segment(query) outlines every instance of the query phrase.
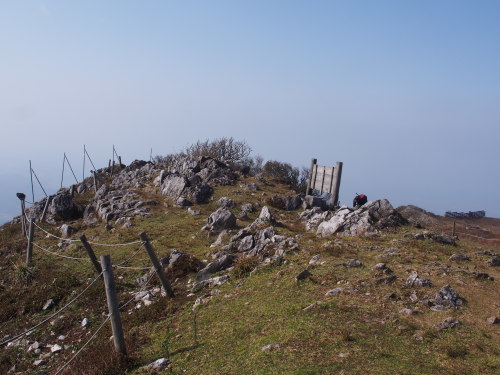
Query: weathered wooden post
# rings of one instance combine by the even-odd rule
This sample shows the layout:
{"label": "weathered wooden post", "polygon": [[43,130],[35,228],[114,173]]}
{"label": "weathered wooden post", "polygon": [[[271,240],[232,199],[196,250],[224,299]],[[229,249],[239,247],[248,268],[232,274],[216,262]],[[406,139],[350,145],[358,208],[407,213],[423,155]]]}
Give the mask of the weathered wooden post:
{"label": "weathered wooden post", "polygon": [[338,205],[339,196],[339,192],[341,180],[342,171],[343,163],[341,162],[337,162],[335,167],[334,170],[334,174],[332,178],[334,179],[334,191],[332,195],[333,195],[333,205],[336,206]]}
{"label": "weathered wooden post", "polygon": [[147,236],[145,232],[140,233],[140,238],[151,260],[157,274],[164,289],[168,296],[173,298],[175,296],[161,265],[152,246],[151,245]]}
{"label": "weathered wooden post", "polygon": [[453,238],[456,234],[456,223],[454,220],[453,225],[452,234]]}
{"label": "weathered wooden post", "polygon": [[317,159],[313,158],[312,157],[311,162],[309,175],[309,179],[306,191],[306,195],[311,195],[312,193],[313,188],[314,184],[313,177],[314,168],[317,162]]}
{"label": "weathered wooden post", "polygon": [[126,356],[126,349],[119,309],[114,280],[111,260],[109,255],[102,255],[100,258],[102,268],[106,294],[112,329],[115,350],[120,354]]}
{"label": "weathered wooden post", "polygon": [[28,267],[31,262],[32,258],[33,243],[34,229],[34,218],[30,218],[29,230],[28,243],[26,257],[26,264]]}
{"label": "weathered wooden post", "polygon": [[92,248],[90,244],[89,244],[85,235],[81,235],[83,236],[80,236],[80,240],[84,246],[91,261],[98,274],[102,274],[102,268],[98,261]]}
{"label": "weathered wooden post", "polygon": [[120,169],[122,168],[121,156],[118,156],[118,160]]}

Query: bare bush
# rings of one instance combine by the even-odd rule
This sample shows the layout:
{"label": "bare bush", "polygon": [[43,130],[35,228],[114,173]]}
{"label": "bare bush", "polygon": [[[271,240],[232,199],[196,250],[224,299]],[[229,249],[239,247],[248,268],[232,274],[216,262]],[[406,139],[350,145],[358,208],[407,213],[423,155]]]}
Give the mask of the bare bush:
{"label": "bare bush", "polygon": [[229,138],[223,137],[213,140],[199,141],[187,147],[183,152],[190,157],[196,159],[203,156],[209,157],[226,162],[235,163],[239,163],[245,161],[249,156],[252,150],[250,146],[244,141],[236,141],[231,137]]}
{"label": "bare bush", "polygon": [[266,162],[263,168],[263,175],[277,182],[288,185],[296,191],[299,192],[305,191],[307,184],[309,176],[309,172],[307,168],[303,167],[300,169],[291,165],[292,164],[276,161],[271,160],[271,161]]}

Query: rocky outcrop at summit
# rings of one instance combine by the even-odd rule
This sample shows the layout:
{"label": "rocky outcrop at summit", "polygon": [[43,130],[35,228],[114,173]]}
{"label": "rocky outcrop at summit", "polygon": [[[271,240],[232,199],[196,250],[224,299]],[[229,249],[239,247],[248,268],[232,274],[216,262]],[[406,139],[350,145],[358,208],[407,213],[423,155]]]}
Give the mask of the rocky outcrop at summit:
{"label": "rocky outcrop at summit", "polygon": [[[391,227],[395,227],[409,223],[392,207],[387,199],[383,199],[369,202],[357,209],[348,208],[347,206],[343,206],[338,210],[328,219],[319,223],[317,230],[317,235],[324,237],[332,235],[337,233],[342,235],[351,236],[360,235],[369,232],[377,232],[381,229]],[[313,228],[322,217],[328,218],[329,214],[321,213],[315,207],[315,211],[303,212],[302,217],[307,218],[309,214],[310,216],[306,223],[306,227]]]}
{"label": "rocky outcrop at summit", "polygon": [[213,186],[220,185],[230,185],[235,183],[237,176],[235,172],[226,164],[211,158],[202,157],[197,161],[186,161],[176,169],[169,171],[161,171],[155,182],[161,186],[162,194],[169,199],[177,202],[181,198],[188,200],[183,205],[206,203],[211,197],[213,193]]}

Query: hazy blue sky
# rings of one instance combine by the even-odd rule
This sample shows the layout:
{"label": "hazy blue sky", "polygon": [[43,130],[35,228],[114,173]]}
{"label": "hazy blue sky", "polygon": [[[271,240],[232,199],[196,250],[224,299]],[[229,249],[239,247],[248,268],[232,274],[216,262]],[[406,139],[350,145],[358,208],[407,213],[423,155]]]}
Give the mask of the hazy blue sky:
{"label": "hazy blue sky", "polygon": [[[395,205],[414,204],[442,215],[446,210],[486,210],[488,215],[500,217],[499,182],[500,130],[500,1],[398,1],[21,1],[0,0],[0,222],[17,213],[16,191],[30,192],[28,159],[45,186],[53,193],[59,186],[63,152],[67,154],[80,179],[82,172],[82,148],[85,143],[98,168],[107,164],[114,143],[126,164],[135,159],[148,159],[151,146],[154,154],[172,153],[199,139],[227,136],[246,140],[262,157],[307,166],[313,156],[322,164],[344,163],[340,202],[350,204],[355,192],[365,192],[370,199],[387,198]],[[72,183],[72,175],[66,174],[66,184]],[[43,197],[37,188],[36,198]]]}

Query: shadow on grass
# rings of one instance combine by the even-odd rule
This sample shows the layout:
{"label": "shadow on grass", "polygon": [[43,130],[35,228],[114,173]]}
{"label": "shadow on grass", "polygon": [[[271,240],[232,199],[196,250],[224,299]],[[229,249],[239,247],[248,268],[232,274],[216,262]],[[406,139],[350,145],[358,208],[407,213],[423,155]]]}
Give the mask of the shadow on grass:
{"label": "shadow on grass", "polygon": [[207,345],[204,343],[198,343],[200,344],[193,345],[183,348],[178,349],[169,354],[172,357],[178,354],[180,354],[194,350],[198,348]]}

